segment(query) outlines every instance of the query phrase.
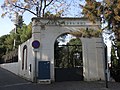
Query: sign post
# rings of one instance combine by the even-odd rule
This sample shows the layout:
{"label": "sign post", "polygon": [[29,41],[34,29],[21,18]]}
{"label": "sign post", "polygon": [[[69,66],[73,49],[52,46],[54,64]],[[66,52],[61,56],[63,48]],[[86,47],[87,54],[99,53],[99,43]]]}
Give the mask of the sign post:
{"label": "sign post", "polygon": [[36,84],[37,82],[37,55],[38,49],[40,46],[40,42],[38,40],[34,40],[32,43],[32,47],[34,48],[35,58],[35,69],[34,80]]}

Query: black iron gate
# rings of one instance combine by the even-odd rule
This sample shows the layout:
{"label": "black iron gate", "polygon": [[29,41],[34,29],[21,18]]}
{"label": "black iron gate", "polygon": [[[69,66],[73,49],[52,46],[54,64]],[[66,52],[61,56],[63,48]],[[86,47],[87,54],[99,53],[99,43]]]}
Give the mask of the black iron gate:
{"label": "black iron gate", "polygon": [[79,81],[83,80],[83,67],[82,52],[82,46],[80,45],[59,45],[55,47],[55,81]]}
{"label": "black iron gate", "polygon": [[[120,82],[120,47],[116,46],[117,47],[113,46],[112,48],[111,55],[111,66],[109,67],[110,71],[110,75],[116,82]],[[116,54],[117,51],[117,56]]]}

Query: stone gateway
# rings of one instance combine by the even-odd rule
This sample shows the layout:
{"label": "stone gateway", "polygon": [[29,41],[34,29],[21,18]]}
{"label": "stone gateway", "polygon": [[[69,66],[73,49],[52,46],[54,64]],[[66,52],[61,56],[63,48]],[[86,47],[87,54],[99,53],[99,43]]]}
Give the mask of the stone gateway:
{"label": "stone gateway", "polygon": [[[38,82],[46,81],[50,82],[52,81],[56,81],[55,78],[55,66],[54,53],[55,55],[54,45],[57,38],[59,36],[65,33],[75,32],[80,30],[81,29],[91,28],[95,30],[98,30],[100,26],[100,22],[98,21],[95,23],[90,22],[88,19],[84,18],[57,18],[53,19],[37,18],[33,18],[32,21],[32,38],[27,41],[21,45],[20,44],[18,54],[19,59],[18,64],[19,62],[19,69],[18,74],[23,77],[34,82],[35,81],[40,81]],[[82,43],[82,51],[83,69],[83,80],[86,81],[105,80],[105,76],[104,63],[105,59],[104,49],[104,45],[102,39],[103,38],[87,38],[79,37]],[[32,42],[36,40],[40,42],[40,46],[37,48],[33,48],[32,46]],[[67,73],[63,73],[63,75],[65,74]]]}

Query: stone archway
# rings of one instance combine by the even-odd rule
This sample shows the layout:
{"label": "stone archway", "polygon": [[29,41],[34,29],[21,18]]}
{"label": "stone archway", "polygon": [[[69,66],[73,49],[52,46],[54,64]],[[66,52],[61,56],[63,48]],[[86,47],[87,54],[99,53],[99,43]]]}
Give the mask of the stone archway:
{"label": "stone archway", "polygon": [[[55,79],[55,74],[54,69],[55,65],[54,60],[54,44],[57,37],[64,33],[68,33],[78,31],[82,28],[87,29],[85,28],[89,28],[88,27],[96,30],[99,29],[100,22],[99,21],[95,23],[94,24],[87,19],[85,18],[59,18],[53,19],[37,18],[33,18],[32,21],[33,21],[32,32],[32,40],[36,40],[40,41],[41,45],[39,49],[38,50],[38,62],[43,61],[50,61],[50,78],[53,82]],[[104,50],[101,38],[97,39],[93,38],[93,39],[91,38],[87,39],[81,38],[81,40],[83,44],[83,70],[84,80],[88,80],[86,81],[93,80],[104,80],[104,68],[103,64],[104,56],[103,52]],[[93,65],[91,64],[95,62],[95,65]],[[95,54],[95,57],[91,57],[94,56]],[[99,56],[100,53],[100,58]],[[96,76],[93,75],[95,74]],[[98,61],[99,60],[101,61]]]}
{"label": "stone archway", "polygon": [[83,64],[82,43],[80,39],[80,38],[77,37],[70,34],[66,34],[68,33],[64,34],[63,34],[58,37],[55,42],[54,49],[54,63],[55,77],[55,81],[82,81],[83,79]]}

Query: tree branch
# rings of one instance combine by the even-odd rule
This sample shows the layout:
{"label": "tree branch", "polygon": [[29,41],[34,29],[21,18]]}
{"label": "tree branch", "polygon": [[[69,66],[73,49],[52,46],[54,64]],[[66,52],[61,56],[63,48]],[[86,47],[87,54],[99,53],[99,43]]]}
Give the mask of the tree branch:
{"label": "tree branch", "polygon": [[44,0],[44,4],[43,13],[43,18],[44,16],[44,15],[46,7],[50,5],[53,1],[54,0],[52,0],[47,4],[46,5],[46,0]]}
{"label": "tree branch", "polygon": [[25,8],[12,4],[13,6],[19,8],[27,11],[35,15],[36,17],[37,15],[37,14],[26,8]]}
{"label": "tree branch", "polygon": [[41,16],[42,5],[43,1],[44,0],[41,0],[39,12],[39,16]]}
{"label": "tree branch", "polygon": [[49,6],[53,1],[54,0],[52,0],[46,5],[45,6],[45,7]]}

